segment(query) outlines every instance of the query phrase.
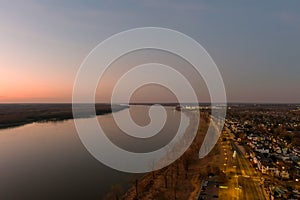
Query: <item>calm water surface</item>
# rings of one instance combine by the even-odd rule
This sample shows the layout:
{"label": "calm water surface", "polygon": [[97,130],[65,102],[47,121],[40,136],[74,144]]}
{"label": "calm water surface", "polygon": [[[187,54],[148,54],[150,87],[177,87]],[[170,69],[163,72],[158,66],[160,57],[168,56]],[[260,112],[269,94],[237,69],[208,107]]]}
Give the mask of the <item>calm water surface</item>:
{"label": "calm water surface", "polygon": [[[114,185],[119,184],[126,190],[137,175],[119,172],[103,165],[92,157],[81,143],[75,129],[73,120],[58,122],[35,123],[16,128],[0,130],[0,199],[6,200],[15,199],[31,200],[52,199],[101,199],[110,189]],[[166,125],[158,135],[147,140],[144,144],[132,145],[137,141],[125,135],[115,124],[111,114],[103,115],[97,117],[100,123],[112,141],[125,149],[137,152],[142,152],[159,148],[172,139],[180,118],[180,113],[174,110],[170,107],[166,107],[168,118]],[[129,108],[133,119],[138,125],[145,125],[149,123],[149,118],[147,112],[150,107],[144,106],[132,106]],[[122,117],[125,111],[120,111],[116,113]],[[184,123],[189,123],[186,118]],[[156,141],[154,147],[152,141]],[[79,119],[82,120],[90,120],[88,119]]]}

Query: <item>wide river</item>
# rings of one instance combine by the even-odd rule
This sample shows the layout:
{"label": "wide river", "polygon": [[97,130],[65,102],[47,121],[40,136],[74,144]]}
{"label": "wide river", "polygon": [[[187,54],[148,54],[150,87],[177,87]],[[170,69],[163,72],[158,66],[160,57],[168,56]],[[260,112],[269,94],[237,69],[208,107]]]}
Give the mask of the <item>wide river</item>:
{"label": "wide river", "polygon": [[[125,191],[133,182],[134,178],[141,175],[125,173],[114,170],[102,164],[89,154],[81,142],[75,128],[73,119],[64,121],[27,124],[20,127],[0,130],[0,199],[7,200],[13,200],[18,199],[27,200],[66,199],[101,199],[105,194],[109,192],[114,185],[120,185]],[[138,140],[135,140],[122,132],[116,125],[111,114],[97,116],[98,120],[109,137],[114,143],[123,148],[136,152],[144,152],[161,148],[172,139],[178,128],[178,121],[180,118],[180,112],[176,111],[171,107],[165,107],[167,112],[168,119],[164,127],[158,135],[137,144]],[[147,125],[150,121],[148,113],[149,106],[130,106],[129,111],[134,121],[141,126]],[[125,117],[125,110],[116,113],[120,118]],[[184,121],[187,127],[189,121],[188,116],[183,115]],[[88,121],[89,119],[78,119]]]}

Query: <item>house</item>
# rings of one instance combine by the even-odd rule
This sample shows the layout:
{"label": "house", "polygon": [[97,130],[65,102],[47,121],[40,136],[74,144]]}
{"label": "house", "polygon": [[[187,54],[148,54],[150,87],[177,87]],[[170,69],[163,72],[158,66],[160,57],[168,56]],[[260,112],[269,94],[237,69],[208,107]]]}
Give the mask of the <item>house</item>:
{"label": "house", "polygon": [[289,173],[286,171],[281,171],[280,175],[281,177],[281,178],[285,179],[289,179],[290,177],[289,178]]}
{"label": "house", "polygon": [[257,164],[258,168],[263,174],[267,174],[271,173],[271,172],[276,170],[276,169],[271,159],[269,158],[260,158],[262,159],[258,159]]}
{"label": "house", "polygon": [[266,149],[262,147],[263,148],[258,148],[254,149],[258,152],[263,153],[270,153],[269,150],[270,149]]}

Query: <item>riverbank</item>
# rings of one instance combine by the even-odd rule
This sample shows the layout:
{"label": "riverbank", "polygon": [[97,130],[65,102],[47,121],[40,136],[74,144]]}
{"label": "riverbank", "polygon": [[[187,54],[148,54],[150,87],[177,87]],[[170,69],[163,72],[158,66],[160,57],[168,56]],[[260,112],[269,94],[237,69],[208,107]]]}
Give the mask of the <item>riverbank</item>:
{"label": "riverbank", "polygon": [[[140,199],[146,200],[155,199],[197,199],[202,179],[206,178],[208,173],[214,173],[222,176],[220,168],[222,159],[221,159],[219,143],[216,145],[209,155],[202,159],[198,159],[198,153],[207,131],[210,120],[209,114],[206,112],[202,112],[201,117],[200,124],[197,131],[197,134],[192,144],[186,152],[176,161],[170,165],[160,170],[146,174],[141,178],[136,180],[135,184],[120,198],[125,200]],[[186,131],[187,134],[195,125],[196,121],[191,117],[192,113],[186,112],[190,117],[190,123]],[[110,199],[115,199],[115,195],[114,197]]]}
{"label": "riverbank", "polygon": [[[72,108],[72,104],[0,104],[0,129],[14,127],[36,122],[55,121],[59,121],[64,120],[73,119]],[[127,106],[118,105],[102,104],[96,104],[95,107],[96,115],[100,115],[110,113],[114,111],[118,111],[127,108]],[[88,104],[77,104],[81,109],[81,115],[84,119],[86,117],[90,117],[90,110],[94,109],[94,105]]]}

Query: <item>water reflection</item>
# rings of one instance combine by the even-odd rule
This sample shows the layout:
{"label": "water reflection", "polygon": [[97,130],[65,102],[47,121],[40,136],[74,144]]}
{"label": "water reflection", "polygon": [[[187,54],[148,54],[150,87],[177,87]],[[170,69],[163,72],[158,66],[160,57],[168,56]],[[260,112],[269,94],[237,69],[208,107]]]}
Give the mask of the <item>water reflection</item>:
{"label": "water reflection", "polygon": [[[1,130],[0,133],[0,199],[88,199],[100,199],[115,184],[120,184],[126,189],[132,179],[133,174],[122,173],[109,168],[101,164],[90,155],[82,145],[76,132],[74,124],[72,120],[60,122],[36,123],[16,128]],[[142,144],[135,144],[136,140],[122,133],[115,124],[111,114],[98,116],[99,121],[108,132],[111,140],[126,149],[139,152],[151,150],[154,148],[159,148],[172,139],[178,125],[177,121],[180,120],[180,114],[169,107],[167,109],[168,121],[161,133]],[[145,125],[150,122],[147,114],[148,106],[130,106],[130,112],[136,122],[140,125]],[[155,146],[151,145],[152,140],[156,140]],[[124,110],[117,113],[123,115]],[[82,120],[90,120],[88,119],[79,119]]]}
{"label": "water reflection", "polygon": [[[171,141],[177,132],[180,122],[180,116],[181,118],[180,112],[176,112],[172,107],[164,107],[167,111],[167,119],[165,124],[160,132],[153,136],[149,138],[139,138],[133,137],[122,132],[117,126],[113,118],[109,115],[100,119],[99,122],[102,128],[105,133],[110,133],[106,135],[112,142],[123,149],[133,152],[141,153],[153,151],[160,149]],[[134,106],[130,111],[130,115],[134,122],[140,126],[145,126],[150,123],[150,119],[148,113],[150,107],[146,106]],[[127,117],[125,112],[119,112],[118,114],[121,119]]]}

